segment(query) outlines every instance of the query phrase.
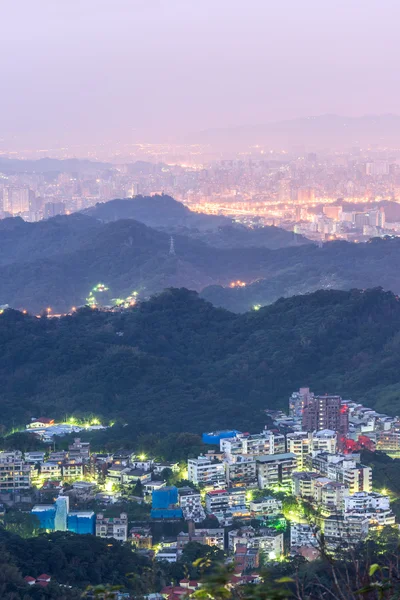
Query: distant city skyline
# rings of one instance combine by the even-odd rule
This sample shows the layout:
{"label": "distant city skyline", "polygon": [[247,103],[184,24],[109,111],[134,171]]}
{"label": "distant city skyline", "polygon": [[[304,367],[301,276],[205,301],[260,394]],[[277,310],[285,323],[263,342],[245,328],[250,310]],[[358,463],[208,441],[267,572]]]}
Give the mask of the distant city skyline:
{"label": "distant city skyline", "polygon": [[17,0],[2,7],[2,33],[0,59],[3,93],[0,100],[0,129],[1,149],[45,144],[132,143],[142,141],[180,140],[191,133],[209,129],[261,124],[313,115],[336,114],[351,117],[373,114],[398,113],[399,85],[395,76],[398,67],[397,48],[397,28],[400,6],[395,0],[386,0],[384,10],[378,0],[326,3],[315,0],[245,0],[203,0],[197,3],[181,0],[59,0],[55,3],[51,0]]}

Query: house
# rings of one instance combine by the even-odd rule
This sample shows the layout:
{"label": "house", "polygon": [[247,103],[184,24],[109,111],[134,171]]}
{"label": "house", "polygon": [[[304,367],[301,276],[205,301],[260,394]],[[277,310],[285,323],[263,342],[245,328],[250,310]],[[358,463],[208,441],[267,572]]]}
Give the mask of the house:
{"label": "house", "polygon": [[43,463],[41,466],[41,477],[44,478],[61,478],[62,474],[62,470],[61,465],[57,462],[51,462],[50,461]]}
{"label": "house", "polygon": [[29,576],[25,576],[24,579],[25,582],[29,585],[34,585],[36,583],[36,579],[33,577]]}
{"label": "house", "polygon": [[95,533],[97,537],[108,538],[113,538],[122,542],[127,541],[128,518],[126,513],[121,513],[119,517],[111,517],[107,518],[101,513],[96,515]]}
{"label": "house", "polygon": [[149,483],[151,480],[151,472],[143,469],[135,468],[126,468],[121,473],[121,483],[124,485],[128,485],[135,484],[139,482],[142,484]]}
{"label": "house", "polygon": [[45,452],[41,451],[33,451],[29,452],[25,452],[24,457],[24,461],[29,464],[35,464],[40,463],[41,465],[44,461],[45,457]]}
{"label": "house", "polygon": [[80,463],[69,462],[63,465],[62,466],[62,474],[64,479],[72,479],[79,478],[83,476],[83,465],[84,464]]}
{"label": "house", "polygon": [[42,418],[32,420],[27,426],[27,429],[37,429],[46,428],[54,425],[55,423],[54,419],[44,418],[46,417],[40,417]]}

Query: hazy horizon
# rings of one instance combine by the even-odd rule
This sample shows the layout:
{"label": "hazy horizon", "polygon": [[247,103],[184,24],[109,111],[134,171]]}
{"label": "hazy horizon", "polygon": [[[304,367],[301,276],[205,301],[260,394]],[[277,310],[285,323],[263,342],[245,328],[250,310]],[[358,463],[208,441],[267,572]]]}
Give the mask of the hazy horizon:
{"label": "hazy horizon", "polygon": [[336,114],[352,117],[375,114],[397,114],[400,88],[395,76],[397,65],[396,30],[400,9],[396,0],[387,0],[384,12],[378,0],[356,0],[350,4],[344,0],[329,4],[314,0],[279,0],[203,0],[197,3],[184,0],[101,0],[38,0],[17,0],[2,7],[1,67],[3,91],[0,101],[0,138],[18,144],[75,143],[80,144],[110,140],[123,143],[145,140],[181,139],[185,135],[208,129],[254,125],[323,114]]}

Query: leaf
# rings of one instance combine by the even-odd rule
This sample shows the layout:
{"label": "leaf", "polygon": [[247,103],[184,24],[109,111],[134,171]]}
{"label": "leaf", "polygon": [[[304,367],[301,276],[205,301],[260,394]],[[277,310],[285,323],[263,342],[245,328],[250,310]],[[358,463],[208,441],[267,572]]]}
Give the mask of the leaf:
{"label": "leaf", "polygon": [[380,569],[380,567],[379,565],[375,563],[376,564],[372,564],[369,569],[369,576],[373,576],[374,575],[376,571]]}

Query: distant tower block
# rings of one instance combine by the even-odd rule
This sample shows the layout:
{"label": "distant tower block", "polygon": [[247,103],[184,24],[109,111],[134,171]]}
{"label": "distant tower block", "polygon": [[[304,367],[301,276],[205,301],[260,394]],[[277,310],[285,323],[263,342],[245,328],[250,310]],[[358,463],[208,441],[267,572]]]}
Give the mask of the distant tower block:
{"label": "distant tower block", "polygon": [[175,252],[174,239],[172,235],[170,238],[170,242],[169,255],[175,256]]}

